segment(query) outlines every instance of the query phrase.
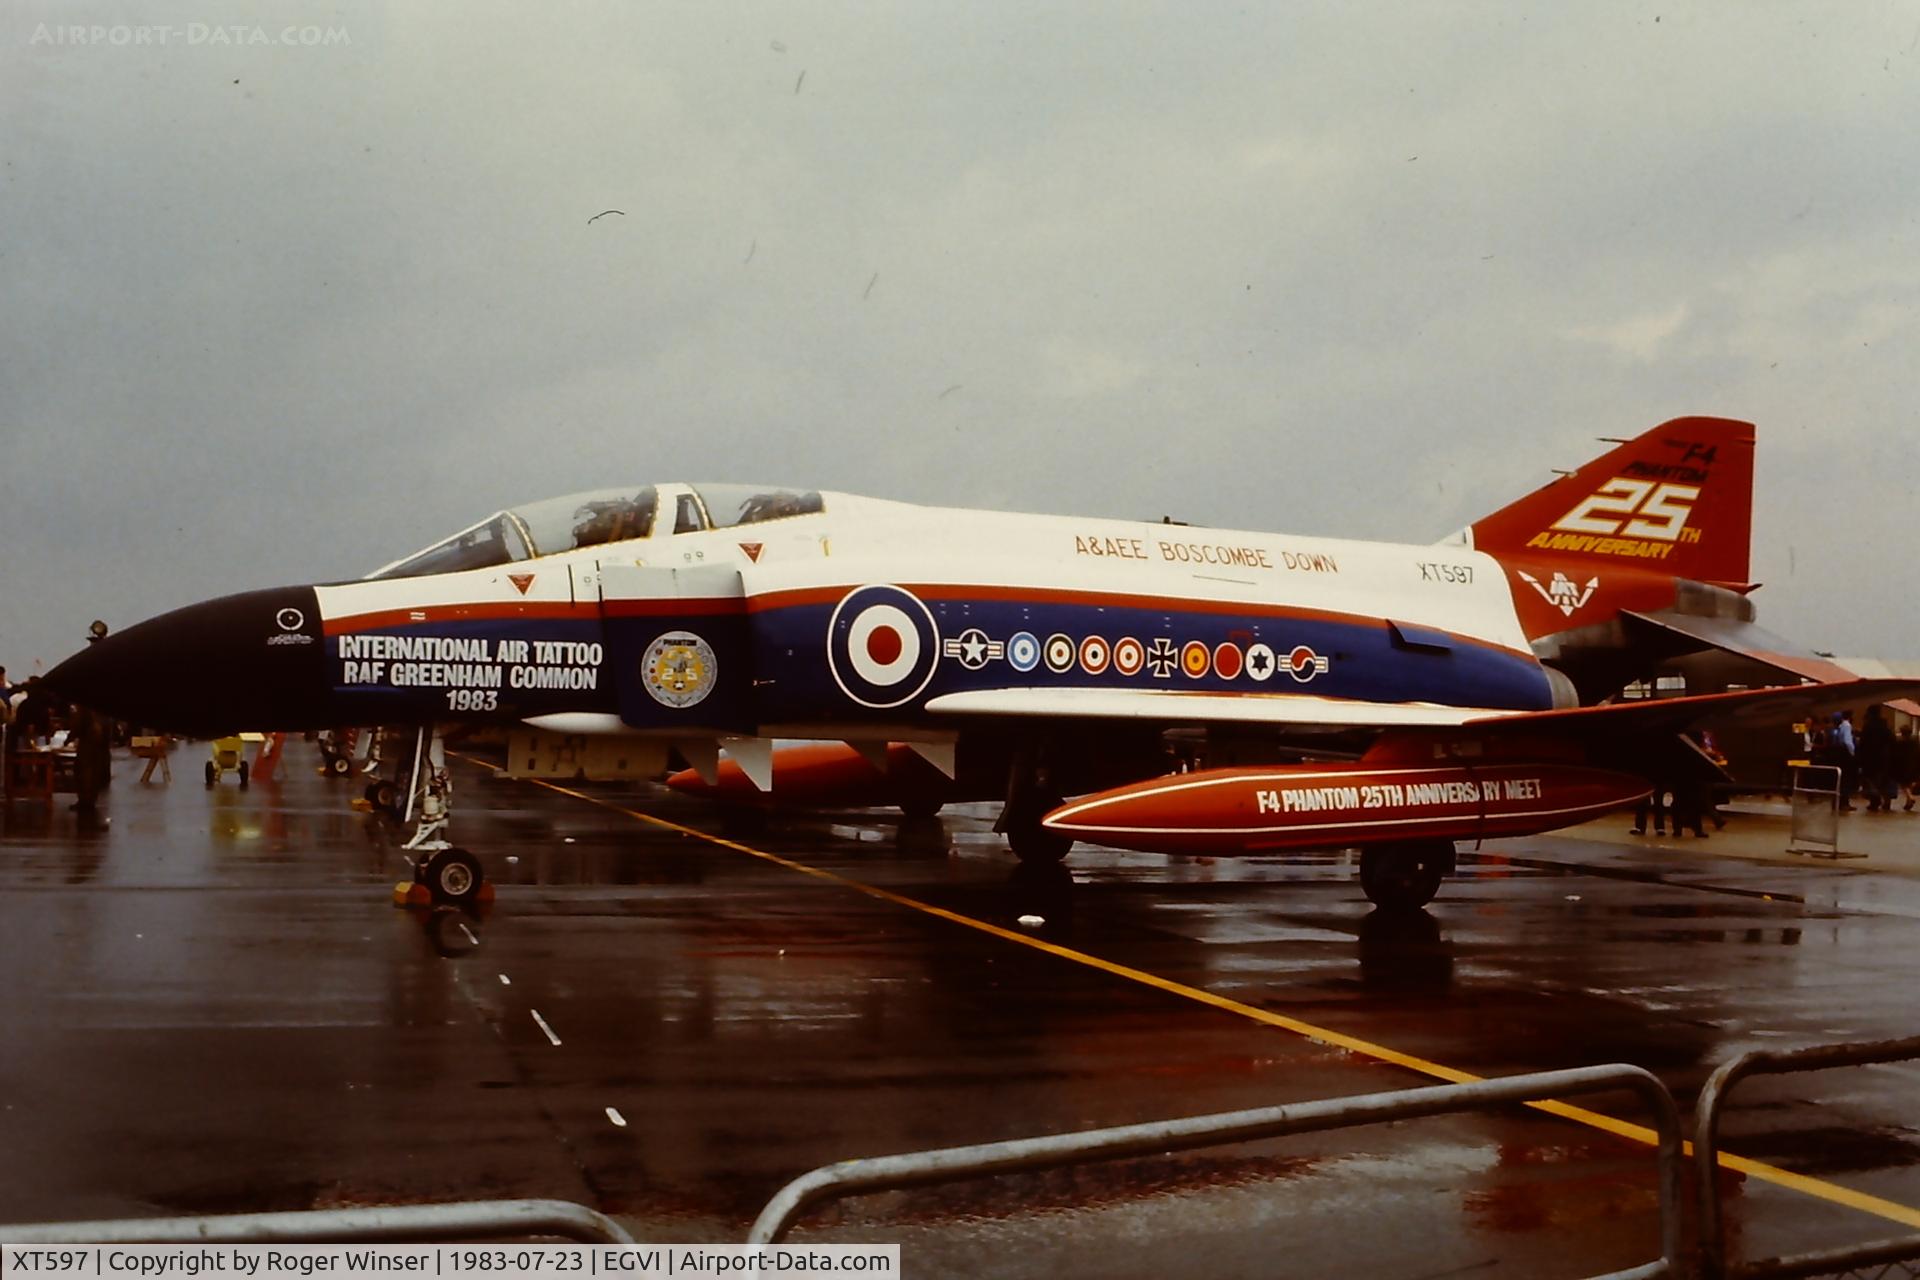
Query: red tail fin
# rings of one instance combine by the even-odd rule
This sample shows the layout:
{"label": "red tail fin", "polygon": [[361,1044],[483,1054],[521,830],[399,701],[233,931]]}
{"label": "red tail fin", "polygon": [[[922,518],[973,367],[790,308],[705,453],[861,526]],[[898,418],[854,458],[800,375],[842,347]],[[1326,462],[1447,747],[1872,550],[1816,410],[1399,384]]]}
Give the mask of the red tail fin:
{"label": "red tail fin", "polygon": [[1749,583],[1754,427],[1749,423],[1705,416],[1673,419],[1469,526],[1474,548],[1493,554],[1564,558],[1586,565],[1644,569],[1672,576],[1730,585]]}

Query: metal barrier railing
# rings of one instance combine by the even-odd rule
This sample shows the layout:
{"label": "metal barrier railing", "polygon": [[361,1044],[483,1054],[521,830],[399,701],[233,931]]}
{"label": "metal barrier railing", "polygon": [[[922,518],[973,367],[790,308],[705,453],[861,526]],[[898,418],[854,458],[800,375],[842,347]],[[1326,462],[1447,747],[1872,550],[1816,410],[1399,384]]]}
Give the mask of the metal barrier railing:
{"label": "metal barrier railing", "polygon": [[1842,795],[1843,771],[1837,766],[1804,764],[1793,766],[1790,799],[1790,835],[1787,852],[1836,859],[1865,855],[1842,853],[1838,843],[1838,814]]}
{"label": "metal barrier railing", "polygon": [[[770,1200],[751,1227],[748,1243],[777,1243],[807,1209],[843,1197],[970,1178],[1336,1129],[1621,1089],[1635,1091],[1651,1113],[1658,1140],[1661,1259],[1594,1280],[1685,1275],[1681,1215],[1685,1167],[1677,1107],[1666,1088],[1643,1068],[1617,1064],[1316,1101],[1081,1132],[841,1162],[818,1168],[788,1183]],[[11,1244],[442,1242],[544,1236],[589,1243],[632,1244],[632,1236],[606,1215],[570,1201],[525,1199],[275,1213],[0,1225],[0,1236]],[[1699,1095],[1693,1151],[1697,1195],[1699,1271],[1711,1280],[1776,1280],[1823,1275],[1920,1259],[1920,1234],[1749,1262],[1728,1259],[1718,1179],[1720,1116],[1734,1086],[1746,1077],[1920,1059],[1920,1036],[1888,1041],[1744,1053],[1716,1069]]]}
{"label": "metal barrier railing", "polygon": [[0,1231],[8,1244],[261,1243],[343,1243],[352,1242],[427,1243],[544,1236],[589,1243],[632,1244],[632,1238],[622,1227],[597,1211],[568,1201],[524,1199],[253,1214],[6,1225]]}
{"label": "metal barrier railing", "polygon": [[763,1244],[780,1242],[804,1210],[846,1196],[982,1176],[1306,1133],[1620,1089],[1637,1092],[1654,1118],[1658,1142],[1661,1259],[1595,1280],[1679,1275],[1682,1265],[1681,1208],[1684,1167],[1679,1113],[1671,1096],[1658,1079],[1640,1067],[1616,1064],[1309,1102],[1065,1134],[846,1161],[817,1168],[785,1185],[767,1204],[749,1231],[748,1243]]}
{"label": "metal barrier railing", "polygon": [[1896,1040],[1819,1046],[1783,1051],[1758,1050],[1742,1054],[1720,1066],[1704,1084],[1697,1104],[1693,1153],[1698,1197],[1699,1251],[1702,1274],[1708,1277],[1749,1280],[1816,1276],[1854,1268],[1920,1258],[1920,1234],[1750,1262],[1740,1262],[1726,1258],[1725,1230],[1717,1176],[1719,1121],[1728,1094],[1740,1080],[1758,1074],[1782,1074],[1920,1058],[1920,1036]]}

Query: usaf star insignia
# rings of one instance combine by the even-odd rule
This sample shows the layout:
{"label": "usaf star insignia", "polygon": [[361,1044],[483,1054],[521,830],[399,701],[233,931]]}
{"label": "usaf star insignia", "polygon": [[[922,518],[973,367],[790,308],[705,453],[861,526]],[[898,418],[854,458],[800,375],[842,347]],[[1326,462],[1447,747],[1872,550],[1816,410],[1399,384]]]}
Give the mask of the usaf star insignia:
{"label": "usaf star insignia", "polygon": [[967,670],[978,670],[984,668],[989,662],[1005,658],[1005,642],[990,639],[980,628],[969,628],[957,637],[946,640],[943,646],[943,656],[957,660]]}

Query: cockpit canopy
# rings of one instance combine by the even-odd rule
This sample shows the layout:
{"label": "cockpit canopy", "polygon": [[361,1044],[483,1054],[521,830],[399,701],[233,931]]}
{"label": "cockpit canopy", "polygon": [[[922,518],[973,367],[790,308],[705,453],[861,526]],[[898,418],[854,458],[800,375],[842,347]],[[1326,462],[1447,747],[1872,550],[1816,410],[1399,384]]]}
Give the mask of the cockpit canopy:
{"label": "cockpit canopy", "polygon": [[445,539],[368,575],[370,579],[406,578],[496,566],[585,547],[752,524],[825,510],[820,493],[735,484],[671,485],[589,491],[540,501],[501,511]]}

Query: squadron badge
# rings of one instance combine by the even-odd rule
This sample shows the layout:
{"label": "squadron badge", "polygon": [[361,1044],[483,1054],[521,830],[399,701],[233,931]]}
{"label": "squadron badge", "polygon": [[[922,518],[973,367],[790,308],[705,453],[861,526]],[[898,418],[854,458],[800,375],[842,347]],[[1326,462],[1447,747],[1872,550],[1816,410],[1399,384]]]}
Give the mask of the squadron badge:
{"label": "squadron badge", "polygon": [[717,659],[714,650],[704,639],[690,632],[668,632],[656,638],[646,651],[641,666],[642,681],[650,695],[660,704],[673,709],[689,708],[703,701],[711,691],[717,678]]}

